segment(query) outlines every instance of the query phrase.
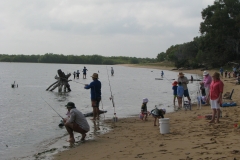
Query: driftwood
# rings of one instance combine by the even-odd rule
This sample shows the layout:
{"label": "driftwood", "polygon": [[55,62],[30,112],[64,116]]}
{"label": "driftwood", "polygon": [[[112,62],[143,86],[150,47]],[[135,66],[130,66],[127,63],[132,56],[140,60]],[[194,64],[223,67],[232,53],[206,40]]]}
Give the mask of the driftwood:
{"label": "driftwood", "polygon": [[65,73],[60,70],[62,69],[60,69],[56,72],[58,72],[58,77],[56,74],[55,78],[57,81],[50,85],[46,90],[47,92],[50,88],[50,91],[52,91],[56,88],[58,87],[58,92],[62,92],[62,88],[64,87],[64,91],[65,93],[67,88],[68,92],[70,92],[71,91],[70,86],[68,82],[72,80],[68,80],[68,79],[71,75],[71,73],[70,73],[66,75],[65,74]]}

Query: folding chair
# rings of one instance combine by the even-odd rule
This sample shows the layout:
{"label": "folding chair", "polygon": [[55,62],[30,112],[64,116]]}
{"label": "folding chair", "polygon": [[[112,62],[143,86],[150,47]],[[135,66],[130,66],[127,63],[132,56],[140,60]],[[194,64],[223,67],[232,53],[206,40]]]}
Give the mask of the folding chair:
{"label": "folding chair", "polygon": [[[226,100],[230,100],[232,103],[232,97],[234,90],[234,88],[231,93],[226,95],[224,95],[223,99],[222,97],[223,101],[224,103],[225,101]],[[223,110],[224,112],[224,108],[227,108],[222,106],[221,106],[222,109],[221,110],[221,114],[222,112]],[[228,93],[229,93],[229,92],[228,91]]]}
{"label": "folding chair", "polygon": [[223,101],[228,100],[232,101],[232,97],[234,90],[234,88],[231,93],[228,95],[224,97],[223,96]]}

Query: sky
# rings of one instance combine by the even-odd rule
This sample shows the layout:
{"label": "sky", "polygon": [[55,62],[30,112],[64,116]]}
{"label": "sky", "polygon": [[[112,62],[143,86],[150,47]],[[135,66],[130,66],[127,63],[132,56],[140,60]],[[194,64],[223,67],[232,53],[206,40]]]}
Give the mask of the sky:
{"label": "sky", "polygon": [[156,58],[158,53],[165,52],[171,45],[181,44],[192,41],[194,37],[200,36],[199,29],[200,23],[203,21],[201,17],[201,11],[209,5],[213,5],[214,0],[2,0],[0,3],[0,54],[7,54],[42,55],[46,53],[50,53],[68,55],[86,55],[119,56],[137,57],[146,58]]}

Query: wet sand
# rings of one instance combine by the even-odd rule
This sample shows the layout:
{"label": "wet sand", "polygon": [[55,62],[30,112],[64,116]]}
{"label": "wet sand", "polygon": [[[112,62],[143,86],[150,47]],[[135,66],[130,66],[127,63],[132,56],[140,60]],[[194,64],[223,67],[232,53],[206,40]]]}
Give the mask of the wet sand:
{"label": "wet sand", "polygon": [[[115,124],[111,120],[105,121],[113,130],[105,134],[97,136],[95,139],[84,142],[69,150],[58,153],[54,157],[55,160],[63,160],[70,159],[72,160],[87,159],[101,160],[110,159],[108,160],[117,159],[123,160],[128,159],[183,159],[240,159],[240,129],[234,127],[234,124],[240,123],[239,112],[240,114],[240,106],[222,108],[222,117],[219,124],[208,125],[209,120],[205,120],[204,116],[212,112],[209,106],[203,106],[200,110],[195,103],[192,107],[192,111],[181,110],[176,112],[166,114],[164,118],[170,118],[170,134],[160,134],[159,126],[154,126],[153,123],[154,119],[150,116],[147,121],[143,121],[136,117],[120,119]],[[224,93],[229,92],[234,88],[233,101],[239,103],[239,95],[240,85],[235,85],[235,79],[232,78],[222,79],[224,83]],[[183,73],[192,73],[201,75],[203,71],[197,70],[184,70]],[[159,67],[159,69],[170,70],[172,68],[165,67]],[[156,68],[158,67],[146,66],[141,66],[148,68]],[[214,70],[209,70],[211,76]],[[130,65],[133,67],[141,67],[139,66]]]}

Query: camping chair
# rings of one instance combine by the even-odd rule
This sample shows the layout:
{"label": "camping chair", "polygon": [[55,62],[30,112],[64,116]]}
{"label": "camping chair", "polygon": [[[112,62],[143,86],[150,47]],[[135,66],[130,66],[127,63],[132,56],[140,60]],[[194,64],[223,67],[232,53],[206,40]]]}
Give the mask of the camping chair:
{"label": "camping chair", "polygon": [[234,90],[234,88],[231,93],[227,95],[224,95],[223,100],[223,101],[228,100],[232,101],[232,97]]}
{"label": "camping chair", "polygon": [[[234,90],[234,88],[231,93],[227,92],[228,93],[224,94],[223,98],[223,102],[224,104],[225,100],[230,100],[232,103],[232,97]],[[228,107],[225,107],[221,106],[222,110],[221,108],[221,112],[225,110],[223,109]]]}

